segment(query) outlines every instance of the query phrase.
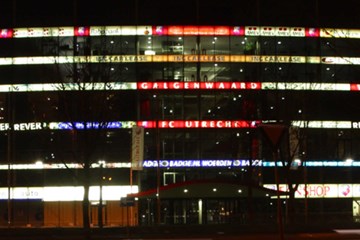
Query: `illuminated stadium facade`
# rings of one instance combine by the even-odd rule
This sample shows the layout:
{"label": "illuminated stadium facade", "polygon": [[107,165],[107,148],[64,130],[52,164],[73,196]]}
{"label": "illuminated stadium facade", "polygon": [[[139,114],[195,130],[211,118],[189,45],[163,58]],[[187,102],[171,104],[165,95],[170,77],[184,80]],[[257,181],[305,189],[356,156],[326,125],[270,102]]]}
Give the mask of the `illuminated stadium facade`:
{"label": "illuminated stadium facade", "polygon": [[[109,226],[150,225],[156,222],[164,224],[195,224],[246,223],[251,220],[260,223],[276,221],[276,203],[275,160],[278,164],[281,195],[289,191],[285,184],[298,184],[294,194],[299,221],[322,220],[336,218],[340,221],[358,222],[360,196],[359,159],[360,121],[357,100],[360,89],[358,76],[360,63],[359,46],[360,30],[320,28],[240,26],[87,26],[83,27],[47,27],[0,29],[0,128],[2,152],[0,199],[0,224],[39,226],[82,226],[81,214],[83,161],[75,153],[79,135],[85,132],[101,132],[92,151],[84,151],[91,154],[90,203],[91,224],[97,226],[99,202],[103,201],[103,223]],[[266,134],[276,134],[265,130],[273,126],[281,127],[283,136],[273,143],[279,150],[278,160],[273,159],[272,143],[267,141]],[[284,197],[284,212],[289,201]]]}

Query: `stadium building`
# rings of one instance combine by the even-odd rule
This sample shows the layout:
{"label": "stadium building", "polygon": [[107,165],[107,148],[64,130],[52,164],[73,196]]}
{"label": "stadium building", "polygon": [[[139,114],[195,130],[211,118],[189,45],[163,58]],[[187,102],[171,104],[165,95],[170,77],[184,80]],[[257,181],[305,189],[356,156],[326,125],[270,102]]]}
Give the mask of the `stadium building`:
{"label": "stadium building", "polygon": [[20,226],[82,226],[81,202],[84,196],[84,182],[89,183],[90,219],[93,226],[100,224],[99,217],[106,226],[127,226],[160,224],[185,224],[256,223],[276,222],[277,207],[281,207],[285,217],[291,205],[299,221],[325,220],[330,221],[357,222],[360,211],[359,146],[360,142],[358,105],[360,61],[359,52],[360,30],[352,29],[261,26],[82,26],[10,28],[0,30],[0,140],[2,144],[0,172],[0,224]]}

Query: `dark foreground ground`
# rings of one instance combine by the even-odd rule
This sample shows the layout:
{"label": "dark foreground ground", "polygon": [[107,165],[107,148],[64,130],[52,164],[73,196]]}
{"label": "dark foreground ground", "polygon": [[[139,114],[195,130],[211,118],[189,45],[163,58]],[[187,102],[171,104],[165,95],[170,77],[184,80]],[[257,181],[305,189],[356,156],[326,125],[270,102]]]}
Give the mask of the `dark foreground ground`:
{"label": "dark foreground ground", "polygon": [[[132,239],[186,239],[209,240],[234,240],[238,239],[245,240],[285,240],[308,239],[344,239],[351,240],[360,239],[360,226],[322,226],[320,224],[317,226],[285,226],[284,231],[280,233],[278,226],[259,225],[255,226],[245,225],[203,225],[191,226],[187,225],[177,226],[157,226],[145,227],[101,228],[92,228],[89,234],[90,238],[86,238],[84,230],[80,228],[20,228],[6,227],[0,228],[0,240],[8,239],[21,240],[63,240],[61,239],[72,240],[88,239],[99,240]],[[349,229],[346,233],[340,234],[337,232],[340,230]]]}

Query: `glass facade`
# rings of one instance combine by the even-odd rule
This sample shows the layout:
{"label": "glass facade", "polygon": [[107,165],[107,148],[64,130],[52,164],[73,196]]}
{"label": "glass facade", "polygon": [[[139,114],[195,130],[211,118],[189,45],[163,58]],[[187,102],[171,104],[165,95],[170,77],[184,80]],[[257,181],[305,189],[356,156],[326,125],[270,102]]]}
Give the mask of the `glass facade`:
{"label": "glass facade", "polygon": [[[360,184],[358,166],[330,167],[306,167],[307,161],[340,162],[350,158],[357,162],[360,158],[359,146],[358,91],[359,55],[356,47],[360,34],[358,30],[348,29],[318,29],[287,27],[169,26],[110,26],[106,27],[70,27],[14,29],[0,29],[0,124],[0,157],[5,166],[0,171],[1,187],[81,186],[85,174],[82,168],[51,169],[53,168],[16,169],[16,166],[28,166],[38,161],[44,164],[84,164],[84,156],[91,165],[103,160],[109,165],[100,171],[99,167],[90,168],[90,185],[99,185],[99,176],[106,176],[105,185],[138,185],[140,193],[167,186],[194,181],[216,179],[236,181],[245,185],[275,184],[274,167],[252,166],[255,161],[274,162],[271,144],[267,142],[261,128],[274,124],[284,126],[287,131],[279,146],[279,159],[286,167],[280,168],[281,183],[318,184]],[[179,195],[163,199],[160,222],[168,224],[246,222],[247,199],[234,195],[187,198]],[[144,128],[144,160],[159,164],[159,161],[177,161],[181,166],[145,167],[140,171],[129,171],[132,157],[132,127],[136,125]],[[140,197],[138,224],[151,224],[157,220],[149,211],[156,208],[156,197]],[[265,213],[257,220],[262,221],[273,218],[272,199],[264,197],[253,199],[255,211]],[[339,197],[312,199],[308,203],[325,207],[328,202],[345,201]],[[190,167],[185,161],[213,160],[215,165]],[[223,163],[246,159],[250,164],[239,165]],[[360,197],[357,188],[353,187],[353,198],[349,198],[350,203]],[[295,170],[290,166],[297,157],[302,161]],[[350,205],[344,214],[351,219],[354,215]],[[303,198],[296,203],[305,216]],[[204,209],[204,216],[199,215],[200,204]],[[122,162],[124,167],[113,167]],[[42,224],[43,218],[36,221]]]}

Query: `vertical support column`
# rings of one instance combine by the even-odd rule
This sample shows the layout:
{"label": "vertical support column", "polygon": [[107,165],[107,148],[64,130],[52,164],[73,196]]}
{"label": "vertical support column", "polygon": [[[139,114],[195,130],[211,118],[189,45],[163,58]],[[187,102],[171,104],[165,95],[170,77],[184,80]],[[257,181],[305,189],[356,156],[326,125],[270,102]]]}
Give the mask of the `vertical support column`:
{"label": "vertical support column", "polygon": [[198,223],[200,226],[203,222],[203,203],[202,199],[199,199],[198,202]]}

